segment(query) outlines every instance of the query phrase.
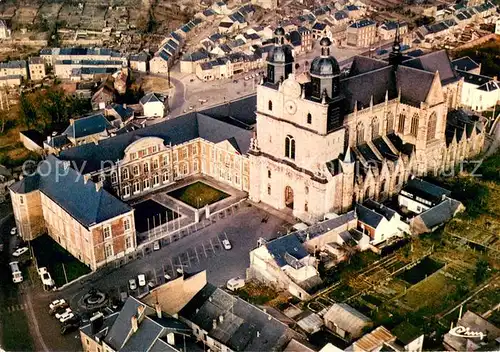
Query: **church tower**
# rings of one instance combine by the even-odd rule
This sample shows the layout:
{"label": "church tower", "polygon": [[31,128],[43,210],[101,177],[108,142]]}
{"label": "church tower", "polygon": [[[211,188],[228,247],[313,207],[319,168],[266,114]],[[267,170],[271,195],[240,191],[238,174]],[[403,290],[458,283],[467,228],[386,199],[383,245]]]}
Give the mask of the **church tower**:
{"label": "church tower", "polygon": [[395,66],[399,65],[402,61],[403,56],[402,55],[401,50],[401,46],[400,41],[401,41],[400,37],[399,22],[398,22],[396,30],[396,33],[392,48],[392,52],[389,55],[389,63],[394,66]]}
{"label": "church tower", "polygon": [[279,27],[274,31],[274,45],[267,58],[267,74],[266,81],[270,83],[277,84],[285,80],[292,73],[294,60],[291,47],[285,43],[285,32],[283,28]]}

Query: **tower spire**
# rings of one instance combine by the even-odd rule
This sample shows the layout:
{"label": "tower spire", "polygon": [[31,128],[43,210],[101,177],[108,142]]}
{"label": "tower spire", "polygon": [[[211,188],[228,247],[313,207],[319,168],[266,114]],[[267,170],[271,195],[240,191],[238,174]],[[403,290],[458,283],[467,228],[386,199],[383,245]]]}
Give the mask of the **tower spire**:
{"label": "tower spire", "polygon": [[396,32],[392,48],[392,52],[389,55],[389,63],[392,65],[396,66],[400,63],[401,63],[402,56],[401,51],[401,46],[400,41],[401,43],[400,32],[400,25],[399,20],[396,25]]}

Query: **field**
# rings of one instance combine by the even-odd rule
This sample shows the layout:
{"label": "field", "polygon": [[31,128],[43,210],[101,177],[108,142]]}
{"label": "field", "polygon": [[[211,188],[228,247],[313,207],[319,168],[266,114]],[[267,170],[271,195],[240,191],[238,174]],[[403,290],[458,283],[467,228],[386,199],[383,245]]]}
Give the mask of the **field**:
{"label": "field", "polygon": [[168,195],[181,201],[197,209],[203,208],[205,205],[209,205],[226,198],[230,196],[229,195],[210,186],[202,182],[199,181],[184,187],[180,188],[168,193]]}

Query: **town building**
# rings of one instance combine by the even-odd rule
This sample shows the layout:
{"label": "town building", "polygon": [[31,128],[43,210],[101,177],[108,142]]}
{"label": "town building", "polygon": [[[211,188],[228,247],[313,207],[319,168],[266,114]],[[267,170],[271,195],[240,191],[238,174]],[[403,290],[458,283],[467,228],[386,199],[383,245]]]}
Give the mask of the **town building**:
{"label": "town building", "polygon": [[91,79],[96,75],[100,74],[106,76],[120,70],[125,66],[122,60],[92,60],[78,59],[76,60],[55,60],[53,64],[54,73],[58,78],[65,79]]}
{"label": "town building", "polygon": [[[128,66],[128,60],[126,56],[107,48],[48,48],[40,50],[40,56],[48,66],[52,66],[56,64],[56,62],[63,62],[77,66],[80,61],[89,63],[89,66],[93,66],[92,62],[115,62],[120,61],[120,66]],[[82,67],[86,65],[81,64]]]}
{"label": "town building", "polygon": [[91,98],[91,105],[93,110],[102,110],[108,105],[114,102],[116,97],[116,93],[114,88],[112,84],[107,79],[99,86]]}
{"label": "town building", "polygon": [[435,206],[451,195],[451,191],[445,189],[421,179],[417,178],[414,178],[409,180],[407,184],[402,188],[398,196],[398,202],[400,206],[413,213],[418,214]]}
{"label": "town building", "polygon": [[346,35],[347,39],[347,45],[358,47],[369,47],[377,42],[377,29],[376,22],[370,19],[362,19],[356,21],[347,27]]}
{"label": "town building", "polygon": [[147,53],[143,51],[138,54],[131,55],[129,59],[129,65],[131,70],[136,71],[143,72],[147,72],[148,70],[148,65],[149,57]]}
{"label": "town building", "polygon": [[408,27],[407,23],[403,22],[386,21],[378,27],[378,37],[382,40],[391,40],[395,39],[397,35],[405,36],[408,32]]}
{"label": "town building", "polygon": [[386,351],[397,351],[420,352],[423,350],[423,345],[424,335],[409,323],[406,322],[399,325],[392,331],[390,331],[383,326],[380,326],[368,333],[364,335],[349,346],[348,350],[355,352],[369,352],[385,350]]}
{"label": "town building", "polygon": [[165,114],[168,110],[168,99],[165,97],[153,92],[145,95],[140,99],[140,104],[143,110],[143,115],[146,117],[153,117],[160,118],[165,116]]}
{"label": "town building", "polygon": [[[479,74],[480,70],[480,66],[468,57],[459,59],[452,62],[455,66],[457,72],[464,80],[461,97],[461,104],[466,107],[474,111],[483,111],[488,110],[496,106],[500,101],[500,83],[497,79],[482,75]],[[465,69],[463,70],[458,68],[459,66]]]}
{"label": "town building", "polygon": [[40,81],[44,79],[46,75],[45,67],[45,63],[42,58],[38,57],[30,57],[28,61],[29,73],[30,79],[34,81]]}
{"label": "town building", "polygon": [[[411,174],[448,169],[456,163],[480,152],[484,142],[483,120],[473,117],[453,117],[453,111],[458,105],[463,80],[452,67],[448,57],[443,50],[415,58],[402,56],[398,38],[387,61],[355,56],[348,78],[341,78],[338,62],[329,53],[330,41],[326,38],[321,40],[322,54],[312,61],[308,80],[298,83],[293,72],[294,59],[290,47],[283,42],[284,31],[277,29],[275,49],[267,57],[267,76],[257,88],[257,114],[256,137],[252,139],[249,155],[252,179],[249,194],[251,200],[268,204],[277,209],[288,209],[295,216],[309,222],[315,222],[329,212],[339,213],[348,210],[354,202],[362,203],[366,199],[383,199],[398,192]],[[467,147],[460,150],[459,143]]]}
{"label": "town building", "polygon": [[283,323],[268,313],[235,296],[230,294],[225,291],[207,283],[179,313],[179,319],[186,324],[191,327],[194,337],[203,343],[206,349],[213,351],[276,351],[283,350],[294,337],[298,339],[299,335]]}
{"label": "town building", "polygon": [[20,85],[22,81],[28,79],[28,69],[26,61],[22,60],[13,61],[5,62],[0,63],[0,86],[16,86]]}
{"label": "town building", "polygon": [[152,307],[130,296],[126,301],[121,310],[104,317],[103,313],[98,313],[91,317],[89,323],[80,328],[80,335],[83,351],[90,352],[107,351],[105,352],[124,351],[201,351],[202,349],[196,345],[196,341],[192,337],[190,328],[179,320],[161,311],[158,304]]}
{"label": "town building", "polygon": [[351,340],[362,336],[363,330],[372,326],[372,321],[367,317],[352,307],[345,303],[336,303],[328,309],[324,316],[325,326],[332,331],[346,340]]}
{"label": "town building", "polygon": [[133,213],[133,209],[112,195],[102,187],[102,182],[94,182],[70,166],[70,162],[63,162],[50,154],[46,159],[39,164],[36,171],[32,175],[27,175],[17,182],[10,186],[10,192],[16,224],[20,237],[26,240],[31,240],[46,233],[76,258],[94,270],[136,249],[135,223]]}
{"label": "town building", "polygon": [[440,203],[427,210],[425,210],[411,219],[410,220],[410,231],[412,235],[416,235],[433,232],[439,227],[443,225],[459,213],[465,210],[465,208],[462,203],[454,199],[446,197]]}

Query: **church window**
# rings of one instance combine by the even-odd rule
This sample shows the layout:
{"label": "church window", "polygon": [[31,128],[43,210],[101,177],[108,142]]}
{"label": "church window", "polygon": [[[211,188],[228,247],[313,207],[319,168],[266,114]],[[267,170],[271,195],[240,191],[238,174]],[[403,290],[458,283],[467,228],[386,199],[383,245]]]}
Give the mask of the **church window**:
{"label": "church window", "polygon": [[405,121],[406,117],[405,114],[401,114],[399,115],[398,128],[398,132],[404,134],[405,125]]}
{"label": "church window", "polygon": [[270,99],[268,102],[268,110],[271,111],[272,111],[273,107],[272,101]]}
{"label": "church window", "polygon": [[433,112],[429,120],[427,130],[427,141],[432,140],[435,138],[437,123],[437,116],[435,112]]}
{"label": "church window", "polygon": [[389,133],[393,132],[394,126],[393,121],[393,117],[392,113],[389,112],[387,115],[387,122],[386,126],[387,134],[391,134]]}
{"label": "church window", "polygon": [[271,170],[268,170],[268,178],[271,178]]}
{"label": "church window", "polygon": [[411,123],[410,134],[415,137],[417,136],[418,128],[418,121],[419,117],[417,113],[415,113],[412,118],[411,121]]}
{"label": "church window", "polygon": [[372,139],[375,139],[379,137],[379,127],[380,129],[378,118],[376,117],[374,117],[372,121]]}
{"label": "church window", "polygon": [[292,159],[295,159],[295,141],[293,137],[289,135],[287,135],[285,139],[285,157]]}
{"label": "church window", "polygon": [[306,201],[304,205],[304,211],[307,212],[308,212],[308,202]]}
{"label": "church window", "polygon": [[310,124],[312,123],[312,117],[311,113],[308,113],[307,116],[307,123]]}
{"label": "church window", "polygon": [[268,195],[271,195],[271,187],[268,183],[267,190]]}
{"label": "church window", "polygon": [[363,123],[359,123],[357,127],[356,144],[359,145],[364,143],[364,128]]}

